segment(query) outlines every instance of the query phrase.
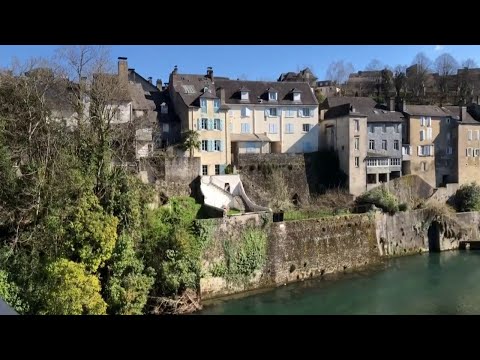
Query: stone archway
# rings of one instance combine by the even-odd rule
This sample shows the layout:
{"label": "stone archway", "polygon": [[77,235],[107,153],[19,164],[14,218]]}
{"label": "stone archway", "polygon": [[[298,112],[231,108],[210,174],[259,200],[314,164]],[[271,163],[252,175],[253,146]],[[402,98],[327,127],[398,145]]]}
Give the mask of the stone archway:
{"label": "stone archway", "polygon": [[429,252],[440,252],[440,225],[437,221],[433,221],[430,225],[428,229],[428,244]]}

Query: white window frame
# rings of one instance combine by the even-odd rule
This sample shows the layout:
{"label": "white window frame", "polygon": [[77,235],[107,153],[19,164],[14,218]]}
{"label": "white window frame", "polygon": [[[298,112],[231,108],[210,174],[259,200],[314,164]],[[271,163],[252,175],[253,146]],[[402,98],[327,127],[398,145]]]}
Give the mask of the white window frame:
{"label": "white window frame", "polygon": [[202,175],[204,176],[208,175],[208,165],[202,165]]}
{"label": "white window frame", "polygon": [[269,92],[269,101],[278,101],[278,93],[276,92]]}
{"label": "white window frame", "polygon": [[[301,111],[302,117],[310,117],[314,116],[311,114],[313,113],[310,108],[302,108]],[[308,115],[306,115],[306,112],[308,112]]]}
{"label": "white window frame", "polygon": [[388,141],[384,139],[382,141],[382,150],[388,150]]}
{"label": "white window frame", "polygon": [[285,117],[289,117],[290,118],[295,117],[296,113],[297,113],[297,109],[296,108],[292,108],[288,107],[286,108]]}
{"label": "white window frame", "polygon": [[[311,124],[307,124],[309,123],[305,124],[302,124],[302,130],[304,133],[308,133],[311,129]],[[305,128],[306,126],[308,130],[305,130]]]}
{"label": "white window frame", "polygon": [[293,96],[293,101],[301,101],[301,94],[299,93],[294,93]]}
{"label": "white window frame", "polygon": [[375,140],[369,140],[369,150],[375,150]]}
{"label": "white window frame", "polygon": [[354,148],[355,150],[359,150],[360,141],[360,137],[359,136],[355,136],[354,139]]}
{"label": "white window frame", "polygon": [[213,122],[213,130],[220,131],[221,129],[221,119],[215,118]]}
{"label": "white window frame", "polygon": [[249,92],[247,91],[242,91],[241,94],[241,100],[249,100]]}
{"label": "white window frame", "polygon": [[354,119],[354,128],[355,132],[359,132],[360,130],[360,123],[358,119]]}
{"label": "white window frame", "polygon": [[400,148],[400,144],[399,140],[394,140],[393,146],[394,150],[399,150]]}
{"label": "white window frame", "polygon": [[355,157],[355,167],[358,168],[359,166],[359,157]]}
{"label": "white window frame", "polygon": [[432,128],[430,127],[428,128],[427,129],[426,134],[426,138],[427,140],[431,140],[432,138]]}
{"label": "white window frame", "polygon": [[[249,123],[241,123],[241,133],[250,133],[250,128]],[[245,131],[243,130],[246,129]]]}
{"label": "white window frame", "polygon": [[470,141],[473,139],[473,132],[472,130],[468,130],[467,134],[467,138],[469,142]]}
{"label": "white window frame", "polygon": [[[208,118],[201,118],[201,129],[199,130],[208,130]],[[204,126],[205,123],[205,128]]]}
{"label": "white window frame", "polygon": [[474,151],[474,157],[479,157],[480,155],[480,150],[479,148],[475,148]]}
{"label": "white window frame", "polygon": [[208,107],[207,100],[205,99],[200,99],[201,113],[205,114],[206,112],[207,114],[208,109],[207,105]]}
{"label": "white window frame", "polygon": [[[213,140],[213,151],[218,152],[222,151],[221,150],[221,140]],[[218,150],[217,148],[218,146]]]}
{"label": "white window frame", "polygon": [[480,130],[475,130],[475,136],[476,134],[475,139],[476,140],[480,140]]}
{"label": "white window frame", "polygon": [[466,156],[468,157],[472,157],[473,155],[473,149],[472,147],[468,147],[466,150]]}
{"label": "white window frame", "polygon": [[294,124],[292,123],[288,123],[286,124],[285,133],[288,134],[293,134],[294,132]]}
{"label": "white window frame", "polygon": [[220,169],[221,171],[220,166],[219,164],[215,164],[215,175],[220,175]]}
{"label": "white window frame", "polygon": [[208,151],[208,140],[202,140],[201,143],[201,150],[204,151]]}
{"label": "white window frame", "polygon": [[420,132],[420,141],[422,141],[426,140],[426,131],[423,129],[421,129]]}
{"label": "white window frame", "polygon": [[[274,108],[268,108],[268,113],[269,115],[267,116],[272,117],[278,117],[278,112],[277,108],[273,107]],[[272,110],[275,110],[275,115],[272,115]]]}
{"label": "white window frame", "polygon": [[270,123],[269,126],[269,133],[272,134],[276,134],[278,133],[277,124],[273,123]]}

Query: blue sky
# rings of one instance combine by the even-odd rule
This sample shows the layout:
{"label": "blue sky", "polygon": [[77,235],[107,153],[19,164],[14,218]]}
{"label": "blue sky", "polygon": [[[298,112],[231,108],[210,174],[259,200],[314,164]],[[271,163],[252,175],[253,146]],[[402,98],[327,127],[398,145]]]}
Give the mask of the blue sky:
{"label": "blue sky", "polygon": [[[441,53],[448,52],[460,61],[470,57],[480,64],[480,46],[475,45],[331,45],[196,45],[118,45],[110,47],[113,61],[120,56],[128,57],[129,68],[134,68],[144,77],[152,76],[154,80],[160,78],[165,82],[174,65],[178,65],[180,73],[205,73],[207,66],[212,66],[216,75],[234,78],[245,77],[251,80],[275,80],[282,72],[295,71],[309,65],[320,79],[324,79],[327,68],[332,61],[343,60],[350,62],[354,65],[355,71],[362,70],[373,59],[379,59],[383,64],[394,65],[401,64],[410,65],[414,56],[421,51],[433,60]],[[45,45],[21,46],[0,45],[0,66],[4,67],[9,65],[13,57],[17,57],[22,60],[32,57],[50,57],[58,46]]]}

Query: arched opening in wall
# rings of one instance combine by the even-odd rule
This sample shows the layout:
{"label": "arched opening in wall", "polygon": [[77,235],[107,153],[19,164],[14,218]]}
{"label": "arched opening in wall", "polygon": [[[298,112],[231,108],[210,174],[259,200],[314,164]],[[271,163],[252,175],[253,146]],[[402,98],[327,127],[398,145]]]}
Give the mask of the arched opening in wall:
{"label": "arched opening in wall", "polygon": [[430,225],[428,229],[428,238],[429,252],[440,252],[440,231],[439,227],[440,227],[439,223],[435,221],[433,221]]}
{"label": "arched opening in wall", "polygon": [[296,206],[298,206],[300,202],[300,198],[297,193],[295,193],[292,198],[292,203]]}

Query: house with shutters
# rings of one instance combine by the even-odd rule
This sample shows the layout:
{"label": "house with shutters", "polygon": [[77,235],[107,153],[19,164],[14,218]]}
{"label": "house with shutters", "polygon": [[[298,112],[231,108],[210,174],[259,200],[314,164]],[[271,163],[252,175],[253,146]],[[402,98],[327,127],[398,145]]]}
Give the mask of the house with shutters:
{"label": "house with shutters", "polygon": [[177,67],[170,75],[168,88],[171,102],[175,112],[180,119],[182,131],[193,130],[200,132],[201,149],[193,153],[201,158],[200,175],[223,175],[226,165],[235,164],[238,157],[245,153],[305,153],[318,151],[319,128],[318,121],[318,103],[310,86],[305,82],[273,82],[233,80],[223,77],[214,77],[212,68],[208,68],[206,75],[179,74]]}

